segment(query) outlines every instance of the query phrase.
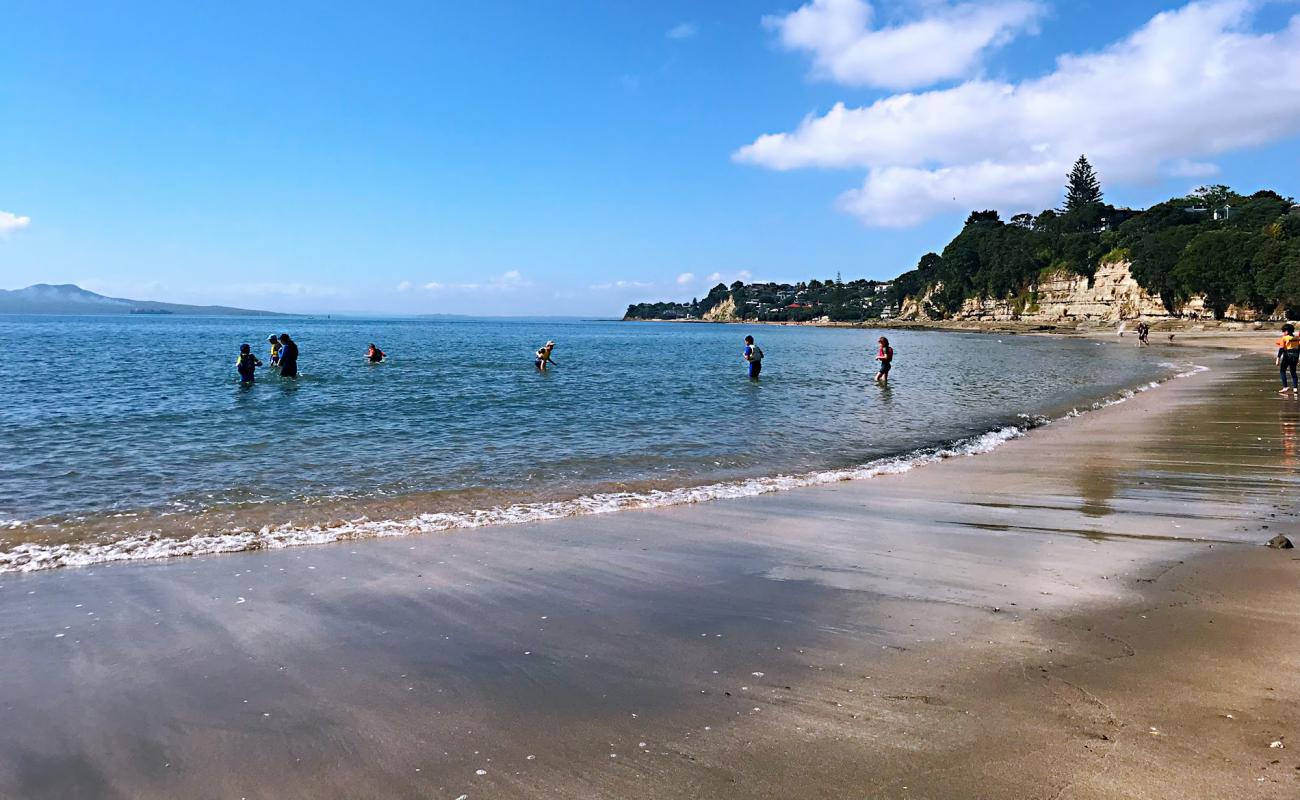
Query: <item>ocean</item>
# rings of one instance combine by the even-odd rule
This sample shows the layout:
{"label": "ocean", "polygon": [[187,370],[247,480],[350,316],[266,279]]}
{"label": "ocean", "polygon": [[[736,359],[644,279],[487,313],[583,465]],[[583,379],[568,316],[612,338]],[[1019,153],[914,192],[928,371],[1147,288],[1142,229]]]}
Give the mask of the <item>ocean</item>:
{"label": "ocean", "polygon": [[[758,494],[798,486],[901,471],[950,455],[981,452],[1040,424],[1144,389],[1195,367],[1158,347],[1045,337],[937,332],[569,320],[267,319],[160,316],[110,317],[0,316],[0,337],[8,346],[0,373],[9,395],[0,412],[0,572],[443,531]],[[247,341],[266,362],[267,334],[288,331],[300,345],[300,379],[290,382],[263,368],[255,385],[241,388],[233,367],[239,344]],[[897,354],[889,387],[874,385],[876,337],[888,334]],[[746,333],[754,334],[766,356],[761,380],[749,382],[740,355]],[[542,374],[533,367],[533,351],[554,338],[556,366]],[[370,366],[363,357],[370,341],[387,352],[388,362]]]}

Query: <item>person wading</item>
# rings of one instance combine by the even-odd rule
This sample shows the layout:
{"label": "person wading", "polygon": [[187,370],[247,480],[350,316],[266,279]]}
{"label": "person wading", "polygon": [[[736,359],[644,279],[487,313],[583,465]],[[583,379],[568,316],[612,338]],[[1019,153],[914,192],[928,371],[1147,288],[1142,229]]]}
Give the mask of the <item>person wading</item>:
{"label": "person wading", "polygon": [[888,383],[888,378],[894,355],[894,351],[886,337],[880,337],[878,340],[878,352],[875,358],[879,363],[879,367],[878,372],[875,377],[875,381],[883,385]]}
{"label": "person wading", "polygon": [[555,364],[551,357],[551,355],[556,345],[554,341],[549,341],[536,351],[535,365],[538,370],[545,371],[549,365]]}
{"label": "person wading", "polygon": [[752,336],[746,336],[744,340],[745,346],[742,355],[743,359],[749,365],[748,375],[751,380],[758,379],[762,369],[762,362],[764,355],[762,349],[756,345]]}
{"label": "person wading", "polygon": [[281,377],[288,378],[296,378],[298,374],[298,362],[299,348],[287,333],[283,333],[278,337],[281,345],[279,365]]}

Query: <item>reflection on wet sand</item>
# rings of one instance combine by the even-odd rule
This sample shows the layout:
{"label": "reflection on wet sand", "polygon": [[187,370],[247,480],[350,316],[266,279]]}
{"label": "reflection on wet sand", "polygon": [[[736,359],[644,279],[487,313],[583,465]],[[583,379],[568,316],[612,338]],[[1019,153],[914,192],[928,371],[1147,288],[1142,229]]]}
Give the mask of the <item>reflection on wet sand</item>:
{"label": "reflection on wet sand", "polygon": [[[1232,796],[1262,772],[1241,742],[1285,726],[1300,687],[1283,664],[1300,657],[1287,616],[1270,611],[1267,631],[1254,628],[1249,604],[1195,605],[1243,587],[1198,588],[1187,568],[1201,552],[1249,554],[1268,512],[1294,510],[1297,475],[1284,455],[1288,436],[1248,375],[1226,363],[1216,371],[1009,443],[986,457],[956,458],[903,475],[714,503],[471,532],[96,569],[5,576],[0,582],[0,797],[754,797],[1043,797],[1077,785],[1079,796]],[[1224,708],[1241,717],[1243,727],[1216,735]]]}

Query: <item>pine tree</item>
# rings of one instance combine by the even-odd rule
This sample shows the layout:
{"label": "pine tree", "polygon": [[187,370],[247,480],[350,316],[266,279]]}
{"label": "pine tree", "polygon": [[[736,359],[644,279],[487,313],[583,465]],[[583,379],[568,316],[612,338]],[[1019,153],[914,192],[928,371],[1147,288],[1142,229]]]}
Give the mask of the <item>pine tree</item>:
{"label": "pine tree", "polygon": [[1081,155],[1075,163],[1068,177],[1064,209],[1064,213],[1070,213],[1100,206],[1102,199],[1101,187],[1095,172],[1085,156]]}

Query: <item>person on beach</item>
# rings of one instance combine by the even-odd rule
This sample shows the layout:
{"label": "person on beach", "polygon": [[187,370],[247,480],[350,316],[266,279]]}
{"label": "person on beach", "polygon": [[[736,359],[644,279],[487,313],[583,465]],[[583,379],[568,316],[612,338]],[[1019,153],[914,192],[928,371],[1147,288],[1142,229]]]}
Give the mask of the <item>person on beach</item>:
{"label": "person on beach", "polygon": [[247,385],[255,382],[255,368],[264,364],[252,354],[250,345],[246,343],[240,345],[239,354],[236,361],[236,368],[239,375],[241,385]]}
{"label": "person on beach", "polygon": [[893,347],[892,349],[887,338],[882,336],[878,340],[878,351],[875,358],[879,363],[879,370],[874,378],[876,382],[883,385],[888,383],[888,377],[894,355]]}
{"label": "person on beach", "polygon": [[[1281,329],[1282,336],[1275,342],[1278,348],[1275,362],[1279,368],[1282,387],[1279,393],[1283,394],[1300,392],[1300,383],[1297,383],[1297,366],[1300,362],[1300,337],[1295,336],[1295,328],[1291,323],[1285,323]],[[1287,381],[1288,372],[1290,376],[1290,388]]]}
{"label": "person on beach", "polygon": [[281,345],[277,336],[273,334],[268,337],[268,341],[270,348],[269,363],[273,368],[279,365]]}
{"label": "person on beach", "polygon": [[366,356],[370,364],[376,364],[384,361],[386,357],[385,353],[377,347],[374,343],[370,343]]}
{"label": "person on beach", "polygon": [[1144,321],[1140,321],[1137,326],[1138,340],[1138,346],[1145,346],[1149,345],[1148,339],[1150,328]]}
{"label": "person on beach", "polygon": [[549,341],[536,351],[535,367],[540,371],[546,371],[548,365],[556,363],[551,358],[552,352],[556,346],[554,341]]}
{"label": "person on beach", "polygon": [[749,365],[748,376],[752,381],[758,379],[762,368],[762,362],[764,355],[762,349],[756,345],[752,336],[746,336],[744,340],[745,346],[742,355],[743,359]]}
{"label": "person on beach", "polygon": [[299,350],[296,344],[287,333],[283,333],[278,337],[281,347],[279,355],[280,377],[289,378],[296,378],[298,374],[298,360]]}

